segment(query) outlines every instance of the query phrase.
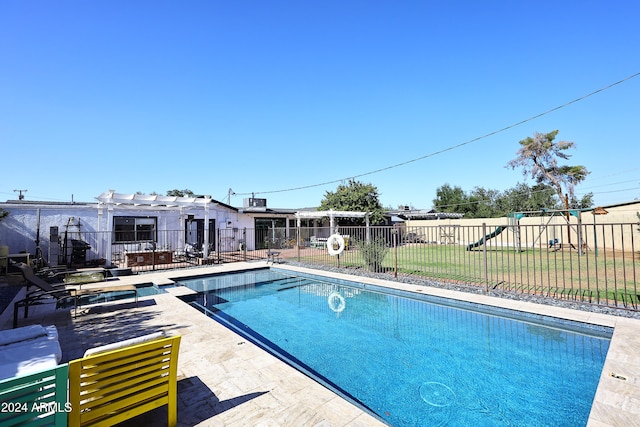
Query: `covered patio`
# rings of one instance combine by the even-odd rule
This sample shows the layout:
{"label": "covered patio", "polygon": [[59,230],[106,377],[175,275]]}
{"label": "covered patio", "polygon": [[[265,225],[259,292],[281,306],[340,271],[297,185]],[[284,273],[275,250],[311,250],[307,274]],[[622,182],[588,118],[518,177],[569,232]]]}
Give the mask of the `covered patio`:
{"label": "covered patio", "polygon": [[335,233],[339,234],[338,228],[336,225],[336,218],[364,218],[366,226],[366,238],[368,242],[370,239],[370,222],[369,217],[370,213],[366,212],[350,211],[338,211],[330,209],[332,210],[318,211],[299,211],[295,213],[296,221],[297,219],[297,227],[301,227],[301,222],[303,219],[312,220],[320,220],[324,218],[329,218],[329,228],[331,234]]}

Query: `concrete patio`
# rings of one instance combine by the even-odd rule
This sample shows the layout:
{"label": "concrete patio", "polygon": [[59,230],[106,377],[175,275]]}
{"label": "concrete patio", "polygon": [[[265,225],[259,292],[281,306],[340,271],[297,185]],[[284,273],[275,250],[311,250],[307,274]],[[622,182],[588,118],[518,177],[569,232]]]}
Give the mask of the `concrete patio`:
{"label": "concrete patio", "polygon": [[[81,357],[86,349],[161,330],[169,334],[180,334],[182,338],[178,370],[178,424],[182,426],[373,426],[386,424],[296,370],[225,328],[213,320],[182,302],[176,295],[192,292],[184,287],[174,287],[166,293],[141,298],[137,308],[133,301],[115,302],[83,307],[75,318],[69,309],[55,310],[55,304],[37,306],[31,311],[28,319],[20,319],[19,326],[38,323],[57,326],[64,362]],[[615,331],[590,417],[589,427],[636,425],[640,412],[640,382],[637,374],[640,370],[640,324],[637,320],[477,295],[361,277],[361,281],[400,289],[499,306],[614,327]],[[229,264],[120,277],[110,283],[134,284],[153,283],[160,285],[173,283],[173,279],[263,267],[267,266],[265,262]],[[165,422],[166,410],[161,409],[130,421],[125,425],[157,425]],[[0,329],[11,329],[13,308],[9,307],[0,317]],[[355,277],[322,272],[322,274],[350,279]],[[285,264],[277,267],[302,270]],[[624,380],[613,377],[611,373],[622,376]]]}

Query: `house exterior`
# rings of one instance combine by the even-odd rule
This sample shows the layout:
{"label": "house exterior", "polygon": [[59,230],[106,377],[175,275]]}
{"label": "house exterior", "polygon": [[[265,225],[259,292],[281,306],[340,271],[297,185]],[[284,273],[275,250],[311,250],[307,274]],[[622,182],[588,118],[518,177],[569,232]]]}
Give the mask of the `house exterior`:
{"label": "house exterior", "polygon": [[0,222],[0,246],[7,247],[10,254],[29,253],[42,255],[50,265],[68,263],[74,252],[74,243],[86,242],[87,258],[104,260],[107,265],[124,252],[141,251],[153,249],[177,252],[184,250],[186,245],[198,246],[205,256],[210,252],[218,251],[222,252],[260,248],[264,239],[257,236],[253,230],[248,237],[246,230],[262,229],[272,225],[295,226],[295,210],[280,211],[257,207],[237,208],[208,197],[181,197],[135,194],[121,194],[111,190],[96,197],[95,203],[59,202],[48,202],[17,200],[0,203],[0,208],[10,214]]}
{"label": "house exterior", "polygon": [[333,227],[333,216],[327,213],[319,213],[314,209],[274,209],[267,206],[266,199],[246,198],[242,207],[238,208],[206,196],[186,197],[120,193],[110,190],[97,196],[95,202],[56,202],[17,200],[0,203],[0,207],[9,214],[0,224],[0,246],[4,252],[15,255],[25,253],[43,259],[48,265],[82,264],[91,259],[107,265],[121,265],[127,254],[154,251],[166,254],[166,258],[179,256],[190,250],[197,252],[199,256],[206,259],[209,254],[279,247],[280,242],[296,238],[296,230],[301,229],[300,241],[309,241],[311,236],[328,237]]}

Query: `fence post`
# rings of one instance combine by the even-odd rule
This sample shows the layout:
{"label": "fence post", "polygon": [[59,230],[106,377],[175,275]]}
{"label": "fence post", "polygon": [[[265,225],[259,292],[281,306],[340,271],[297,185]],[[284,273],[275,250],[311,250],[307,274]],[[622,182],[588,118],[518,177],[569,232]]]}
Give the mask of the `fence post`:
{"label": "fence post", "polygon": [[394,254],[394,277],[397,278],[398,269],[397,266],[397,237],[398,231],[396,225],[394,225],[394,227],[392,231],[393,238]]}
{"label": "fence post", "polygon": [[487,249],[487,237],[486,239],[487,234],[487,230],[486,223],[483,222],[482,225],[483,252],[484,270],[485,292],[488,293],[488,270]]}
{"label": "fence post", "polygon": [[301,228],[300,219],[297,220],[296,229],[296,245],[295,245],[297,249],[297,261],[300,262],[301,242]]}
{"label": "fence post", "polygon": [[247,246],[246,231],[246,227],[244,227],[243,230],[243,260],[246,261],[247,259]]}
{"label": "fence post", "polygon": [[217,256],[218,258],[217,263],[220,264],[221,260],[220,250],[221,246],[221,233],[222,229],[220,228],[218,228],[217,239]]}

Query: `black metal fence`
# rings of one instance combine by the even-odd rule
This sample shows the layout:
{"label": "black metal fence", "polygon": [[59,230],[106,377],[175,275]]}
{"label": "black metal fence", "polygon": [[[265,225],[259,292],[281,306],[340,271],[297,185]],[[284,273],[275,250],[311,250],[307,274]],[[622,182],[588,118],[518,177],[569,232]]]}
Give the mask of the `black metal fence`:
{"label": "black metal fence", "polygon": [[[342,227],[332,230],[327,227],[297,228],[236,229],[224,228],[210,231],[210,238],[190,241],[183,230],[158,231],[153,241],[135,242],[119,242],[118,237],[105,233],[84,232],[72,237],[89,245],[73,256],[71,246],[62,256],[63,263],[129,268],[137,272],[260,259],[280,261],[293,260],[310,264],[319,264],[354,270],[380,272],[396,276],[411,275],[443,281],[476,285],[485,289],[500,289],[638,310],[640,299],[637,263],[638,251],[637,242],[638,224],[629,223],[549,227],[512,223],[499,226],[471,226],[439,225],[420,227],[388,226]],[[331,255],[326,242],[334,234],[339,234],[344,242],[344,248],[339,255]],[[336,246],[332,253],[342,248]]]}

